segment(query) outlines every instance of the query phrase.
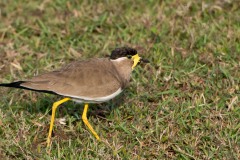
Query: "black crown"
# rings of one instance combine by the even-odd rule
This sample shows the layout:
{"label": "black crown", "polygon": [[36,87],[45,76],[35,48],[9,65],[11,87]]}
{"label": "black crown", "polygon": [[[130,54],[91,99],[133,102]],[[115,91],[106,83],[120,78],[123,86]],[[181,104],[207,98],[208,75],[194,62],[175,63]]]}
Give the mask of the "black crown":
{"label": "black crown", "polygon": [[137,50],[134,49],[129,47],[120,47],[122,48],[117,48],[112,51],[110,57],[110,59],[114,59],[113,60],[118,58],[132,56],[137,54]]}

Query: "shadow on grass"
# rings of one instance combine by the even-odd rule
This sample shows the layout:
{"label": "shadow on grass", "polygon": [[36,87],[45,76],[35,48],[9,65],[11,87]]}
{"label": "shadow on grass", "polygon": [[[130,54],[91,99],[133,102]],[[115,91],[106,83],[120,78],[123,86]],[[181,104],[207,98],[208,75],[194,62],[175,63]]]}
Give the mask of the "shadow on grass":
{"label": "shadow on grass", "polygon": [[[54,126],[54,129],[52,135],[52,141],[57,142],[63,143],[70,139],[75,139],[80,135],[76,134],[79,131],[73,132],[68,132],[65,127],[70,123],[75,126],[77,126],[79,122],[82,122],[82,115],[84,107],[84,104],[79,104],[72,101],[68,101],[59,106],[56,112],[56,120]],[[36,114],[49,115],[44,117],[49,119],[50,124],[51,109],[53,103],[63,98],[59,96],[49,95],[45,95],[39,95],[36,102],[31,101],[27,99],[22,100],[20,109],[28,112],[32,115],[38,115]],[[111,112],[119,107],[123,102],[128,93],[124,93],[111,100],[108,102],[97,104],[89,104],[89,109],[88,114],[87,112],[88,117],[97,117],[101,119],[101,121],[105,121],[107,116],[109,116]],[[38,153],[42,153],[42,151],[46,146],[46,139],[48,132],[49,128],[49,124],[40,122],[41,120],[38,122],[44,125],[37,126],[35,134],[32,141],[31,147],[33,152],[37,154]],[[60,117],[64,117],[67,115],[74,118],[67,119],[66,125],[61,125],[57,120]],[[38,118],[41,119],[41,117]]]}
{"label": "shadow on grass", "polygon": [[[41,97],[35,101],[37,102],[34,102],[26,100],[22,100],[21,103],[21,108],[27,111],[31,114],[38,113],[46,114],[48,111],[48,115],[51,115],[51,111],[53,103],[62,99],[64,97],[52,95],[42,95],[44,96],[39,96],[37,97]],[[90,116],[104,117],[108,116],[111,112],[112,111],[117,108],[123,103],[126,96],[126,94],[122,94],[107,102],[93,104],[95,103],[89,103],[89,109],[87,115]],[[73,116],[77,119],[81,119],[81,117],[84,107],[84,103],[77,103],[73,101],[67,101],[59,106],[57,109],[56,114],[57,116],[62,117],[67,114],[71,116]]]}

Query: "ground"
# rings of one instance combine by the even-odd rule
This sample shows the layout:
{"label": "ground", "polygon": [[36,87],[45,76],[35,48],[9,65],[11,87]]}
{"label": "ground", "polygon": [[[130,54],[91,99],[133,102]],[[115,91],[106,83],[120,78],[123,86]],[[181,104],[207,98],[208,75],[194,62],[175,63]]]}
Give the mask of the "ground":
{"label": "ground", "polygon": [[81,119],[83,105],[70,102],[65,103],[58,109],[52,142],[51,151],[46,150],[46,139],[48,132],[52,104],[62,98],[57,96],[15,89],[0,88],[0,159],[227,159],[240,159],[240,104],[239,100],[240,72],[240,0],[207,0],[203,1],[185,0],[155,1],[126,0],[118,1],[73,1],[61,0],[53,1],[49,0],[39,1],[1,0],[0,5],[0,83],[25,79],[34,75],[54,70],[74,60],[82,60],[93,57],[106,57],[116,47],[127,46],[136,48],[141,56],[150,60],[150,64],[140,66],[133,72],[131,82],[123,94],[107,103],[90,105],[89,120],[103,141],[98,142],[84,125]]}

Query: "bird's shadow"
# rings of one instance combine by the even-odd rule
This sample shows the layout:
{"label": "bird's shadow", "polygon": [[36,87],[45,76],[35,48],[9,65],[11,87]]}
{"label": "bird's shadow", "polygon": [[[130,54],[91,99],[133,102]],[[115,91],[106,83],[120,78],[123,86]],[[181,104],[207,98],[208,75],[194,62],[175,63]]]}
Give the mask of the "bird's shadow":
{"label": "bird's shadow", "polygon": [[[53,103],[62,99],[62,97],[58,96],[49,95],[45,96],[37,96],[40,97],[36,102],[26,101],[22,101],[22,107],[31,114],[40,113],[45,114],[48,112],[49,115],[51,115],[51,111]],[[87,115],[88,116],[100,117],[104,117],[108,116],[111,112],[117,108],[123,103],[126,96],[124,93],[107,102],[101,103],[90,103],[89,105],[89,109]],[[68,115],[73,116],[77,119],[81,119],[79,115],[83,115],[82,114],[84,107],[84,103],[78,103],[71,101],[67,101],[59,106],[56,112],[57,113],[59,117],[63,117],[64,115]]]}
{"label": "bird's shadow", "polygon": [[[24,110],[28,112],[32,115],[40,116],[39,119],[41,119],[40,117],[50,118],[52,112],[51,111],[53,103],[62,99],[63,98],[59,96],[47,95],[36,95],[37,99],[33,102],[26,99],[25,100],[21,100],[21,110]],[[125,98],[126,98],[127,94],[123,93],[108,102],[107,102],[99,104],[89,104],[89,110],[87,114],[88,117],[98,117],[100,121],[105,121],[106,119],[105,117],[109,116],[111,112],[112,111],[116,109],[123,103]],[[82,115],[84,107],[84,104],[79,104],[72,101],[69,101],[64,103],[59,106],[56,112],[56,118],[60,117],[64,117],[67,115],[71,117],[72,117],[71,122],[67,120],[66,119],[66,124],[70,123],[76,126],[78,122],[83,120],[81,115]],[[49,128],[49,124],[39,122],[42,125],[37,127],[37,133],[34,137],[31,146],[33,152],[38,152],[39,146],[43,149],[46,145],[46,136],[48,132]],[[77,138],[76,137],[75,133],[66,133],[63,126],[55,122],[54,126],[58,128],[53,131],[52,137],[53,137],[59,141],[71,139]]]}

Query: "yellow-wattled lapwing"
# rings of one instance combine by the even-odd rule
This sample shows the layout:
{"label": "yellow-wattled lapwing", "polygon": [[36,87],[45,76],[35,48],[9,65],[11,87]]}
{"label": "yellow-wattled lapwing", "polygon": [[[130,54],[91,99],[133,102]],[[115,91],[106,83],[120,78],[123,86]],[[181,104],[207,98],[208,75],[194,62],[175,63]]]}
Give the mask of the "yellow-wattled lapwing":
{"label": "yellow-wattled lapwing", "polygon": [[113,50],[109,58],[95,58],[84,61],[75,61],[60,69],[55,71],[40,75],[36,76],[31,79],[23,81],[18,81],[10,83],[6,83],[0,84],[0,86],[18,88],[54,94],[59,95],[64,97],[63,99],[54,103],[52,107],[52,113],[51,120],[48,137],[47,138],[47,146],[50,146],[50,142],[54,123],[55,115],[56,110],[59,105],[67,101],[72,100],[80,103],[84,103],[85,105],[82,116],[82,120],[96,138],[97,140],[101,140],[90,124],[87,119],[87,112],[89,103],[98,103],[105,102],[111,99],[120,94],[129,82],[132,70],[141,62],[149,62],[138,55],[136,50],[128,47],[123,47],[121,48],[117,48]]}

